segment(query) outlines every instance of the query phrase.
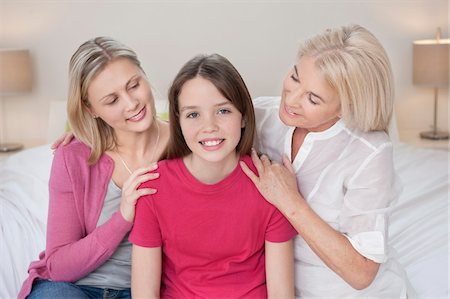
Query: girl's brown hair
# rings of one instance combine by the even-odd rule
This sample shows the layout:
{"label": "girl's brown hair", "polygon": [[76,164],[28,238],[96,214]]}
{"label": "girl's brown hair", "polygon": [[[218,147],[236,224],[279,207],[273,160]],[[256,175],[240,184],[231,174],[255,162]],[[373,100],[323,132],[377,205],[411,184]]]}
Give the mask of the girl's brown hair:
{"label": "girl's brown hair", "polygon": [[170,139],[166,150],[165,157],[169,159],[184,157],[192,152],[187,145],[181,130],[179,118],[179,110],[178,99],[183,87],[186,82],[199,76],[211,82],[225,98],[227,98],[240,112],[245,123],[241,133],[241,138],[236,148],[236,152],[240,155],[249,154],[252,146],[255,133],[255,117],[252,100],[248,90],[240,74],[230,62],[224,57],[218,54],[210,55],[199,55],[190,60],[184,65],[176,76],[169,90],[169,109],[170,131]]}

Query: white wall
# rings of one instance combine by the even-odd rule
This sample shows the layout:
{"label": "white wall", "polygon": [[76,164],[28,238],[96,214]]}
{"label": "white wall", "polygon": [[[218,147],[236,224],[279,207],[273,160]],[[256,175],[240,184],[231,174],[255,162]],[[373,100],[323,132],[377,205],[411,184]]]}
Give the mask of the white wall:
{"label": "white wall", "polygon": [[[411,82],[412,41],[425,38],[433,38],[436,27],[442,27],[443,36],[448,36],[448,2],[444,0],[384,0],[350,1],[338,0],[316,1],[108,1],[32,1],[0,0],[0,47],[17,47],[30,49],[34,60],[35,83],[33,93],[25,95],[10,97],[3,96],[6,118],[7,139],[31,144],[45,141],[47,130],[47,121],[50,101],[65,100],[67,85],[67,67],[70,56],[82,42],[94,36],[103,35],[111,36],[134,48],[139,55],[150,80],[159,92],[158,97],[164,98],[172,79],[183,63],[196,54],[217,52],[229,58],[240,71],[246,81],[253,96],[268,95],[278,95],[283,77],[295,60],[297,47],[300,41],[328,27],[352,23],[358,23],[368,28],[381,40],[390,56],[395,76],[397,94],[396,105],[399,128],[411,128],[426,129],[432,124],[432,90],[414,87]],[[446,128],[448,123],[448,89],[440,92],[439,126]]]}

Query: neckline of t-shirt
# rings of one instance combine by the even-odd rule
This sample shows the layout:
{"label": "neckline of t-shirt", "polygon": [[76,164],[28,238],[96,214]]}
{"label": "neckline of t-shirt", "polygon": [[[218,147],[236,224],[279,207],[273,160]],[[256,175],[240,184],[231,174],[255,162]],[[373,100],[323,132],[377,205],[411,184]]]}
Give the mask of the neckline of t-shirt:
{"label": "neckline of t-shirt", "polygon": [[242,170],[239,164],[239,161],[245,160],[241,156],[238,162],[236,166],[230,174],[219,182],[212,184],[206,184],[200,181],[193,176],[187,168],[182,159],[183,158],[177,159],[177,164],[182,176],[181,182],[189,186],[190,190],[202,193],[209,193],[207,194],[222,192],[227,189],[231,186],[240,178],[244,175]]}

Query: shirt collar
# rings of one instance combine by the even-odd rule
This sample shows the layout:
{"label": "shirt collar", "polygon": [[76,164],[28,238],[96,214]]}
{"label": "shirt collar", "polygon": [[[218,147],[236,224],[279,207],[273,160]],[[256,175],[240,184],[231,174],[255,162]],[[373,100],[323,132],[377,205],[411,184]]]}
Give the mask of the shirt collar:
{"label": "shirt collar", "polygon": [[343,130],[345,129],[345,125],[343,120],[339,119],[334,125],[327,129],[323,131],[317,132],[309,132],[306,137],[305,139],[314,140],[328,139],[334,136],[335,136]]}

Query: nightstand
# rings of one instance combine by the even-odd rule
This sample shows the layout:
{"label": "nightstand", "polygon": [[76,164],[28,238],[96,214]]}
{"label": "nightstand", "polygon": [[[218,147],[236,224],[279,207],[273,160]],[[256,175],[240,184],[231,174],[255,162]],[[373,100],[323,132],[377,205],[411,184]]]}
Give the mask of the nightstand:
{"label": "nightstand", "polygon": [[420,135],[421,130],[413,129],[408,129],[406,130],[400,130],[399,133],[400,141],[419,147],[436,149],[449,151],[449,140],[434,140],[424,139],[420,138],[419,133]]}
{"label": "nightstand", "polygon": [[23,150],[29,148],[46,144],[46,142],[41,140],[31,140],[24,144],[24,145],[21,149],[13,151],[7,152],[0,152],[0,160],[6,159],[8,157],[17,153],[18,153]]}
{"label": "nightstand", "polygon": [[8,157],[23,150],[23,148],[18,150],[6,152],[0,152],[0,160],[6,159]]}

